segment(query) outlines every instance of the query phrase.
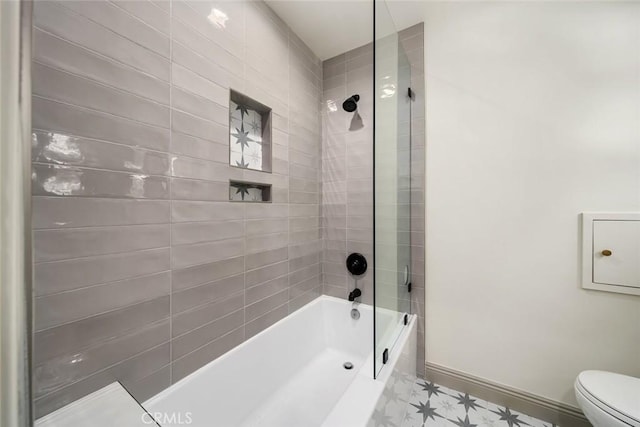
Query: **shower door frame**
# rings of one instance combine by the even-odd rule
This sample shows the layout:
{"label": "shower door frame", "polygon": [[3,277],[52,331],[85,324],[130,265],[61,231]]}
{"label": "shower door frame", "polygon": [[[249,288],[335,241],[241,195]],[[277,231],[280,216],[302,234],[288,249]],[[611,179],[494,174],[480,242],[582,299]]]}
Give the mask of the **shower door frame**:
{"label": "shower door frame", "polygon": [[2,60],[0,110],[0,180],[2,184],[2,196],[0,200],[0,380],[0,425],[19,427],[31,427],[33,423],[31,377],[32,335],[32,271],[31,200],[31,64],[32,2],[25,0],[0,2],[0,39]]}

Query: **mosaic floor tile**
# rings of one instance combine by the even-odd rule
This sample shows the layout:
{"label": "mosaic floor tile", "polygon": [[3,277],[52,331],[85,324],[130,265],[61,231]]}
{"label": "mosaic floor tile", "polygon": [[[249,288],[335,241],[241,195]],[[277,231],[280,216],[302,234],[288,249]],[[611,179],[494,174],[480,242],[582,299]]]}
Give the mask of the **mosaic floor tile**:
{"label": "mosaic floor tile", "polygon": [[401,427],[451,427],[455,426],[464,427],[557,427],[553,424],[548,423],[478,398],[465,393],[459,392],[437,384],[419,379],[415,383],[403,422]]}

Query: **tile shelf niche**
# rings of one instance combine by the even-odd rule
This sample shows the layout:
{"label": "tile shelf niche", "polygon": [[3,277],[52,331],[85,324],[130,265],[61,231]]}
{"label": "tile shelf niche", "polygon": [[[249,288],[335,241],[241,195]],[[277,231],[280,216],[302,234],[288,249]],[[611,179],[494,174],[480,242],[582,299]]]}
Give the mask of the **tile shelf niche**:
{"label": "tile shelf niche", "polygon": [[[229,164],[234,167],[270,173],[272,169],[271,130],[272,110],[267,106],[241,93],[231,90],[229,106]],[[271,185],[252,182],[236,181],[230,180],[229,185],[229,200],[236,202],[255,202],[260,203],[271,202]]]}
{"label": "tile shelf niche", "polygon": [[229,201],[240,202],[267,203],[271,202],[271,184],[263,184],[239,181],[230,181],[229,186]]}
{"label": "tile shelf niche", "polygon": [[271,131],[272,113],[271,108],[241,93],[231,90],[229,108],[229,164],[234,167],[271,173],[272,168]]}

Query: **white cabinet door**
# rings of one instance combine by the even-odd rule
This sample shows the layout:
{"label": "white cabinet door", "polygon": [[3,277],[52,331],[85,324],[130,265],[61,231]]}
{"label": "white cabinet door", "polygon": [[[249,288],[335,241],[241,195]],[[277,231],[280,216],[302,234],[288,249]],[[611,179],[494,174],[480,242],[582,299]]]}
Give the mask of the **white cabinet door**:
{"label": "white cabinet door", "polygon": [[625,287],[640,288],[640,221],[620,220],[593,220],[593,282],[605,285],[611,285]]}

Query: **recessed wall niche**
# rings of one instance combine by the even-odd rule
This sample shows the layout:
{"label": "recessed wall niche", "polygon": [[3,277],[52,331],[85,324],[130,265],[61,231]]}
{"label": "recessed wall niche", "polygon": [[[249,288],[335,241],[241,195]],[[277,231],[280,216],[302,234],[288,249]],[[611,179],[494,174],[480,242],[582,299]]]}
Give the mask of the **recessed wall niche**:
{"label": "recessed wall niche", "polygon": [[230,94],[229,123],[230,165],[235,167],[266,172],[271,172],[272,168],[271,131],[271,108],[231,89]]}
{"label": "recessed wall niche", "polygon": [[256,202],[271,202],[271,185],[239,181],[230,181],[229,190],[230,190],[229,197],[229,201]]}

